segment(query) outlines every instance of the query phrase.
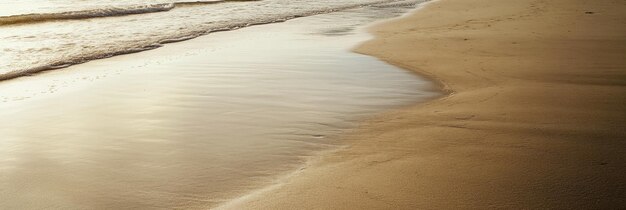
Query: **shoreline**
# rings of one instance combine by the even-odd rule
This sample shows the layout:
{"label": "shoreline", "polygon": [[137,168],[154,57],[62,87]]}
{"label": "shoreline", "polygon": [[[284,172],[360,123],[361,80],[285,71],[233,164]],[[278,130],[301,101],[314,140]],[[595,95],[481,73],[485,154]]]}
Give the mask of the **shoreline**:
{"label": "shoreline", "polygon": [[[377,8],[368,7],[358,9],[298,19],[279,24],[251,27],[227,33],[218,33],[186,42],[175,43],[155,50],[104,59],[70,67],[65,71],[54,71],[29,78],[22,78],[0,83],[0,105],[5,109],[0,118],[9,119],[0,125],[2,143],[0,160],[7,172],[0,174],[4,191],[0,197],[14,197],[0,204],[7,208],[44,208],[48,206],[62,206],[66,208],[126,208],[150,205],[162,208],[209,208],[287,178],[321,153],[343,146],[334,137],[352,129],[362,118],[432,97],[433,83],[372,57],[351,53],[349,48],[372,37],[362,30],[363,26],[375,20],[397,16],[411,9],[407,7]],[[73,171],[71,179],[64,179],[65,171]]]}
{"label": "shoreline", "polygon": [[[276,190],[280,190],[284,185],[288,184],[289,180],[298,177],[309,167],[314,167],[327,156],[332,154],[349,148],[349,143],[344,142],[338,144],[334,147],[318,151],[307,157],[301,166],[281,175],[277,176],[272,183],[269,183],[251,191],[226,200],[218,205],[210,208],[217,210],[258,208],[255,206],[250,206],[248,202],[267,196]],[[432,85],[424,90],[431,92],[437,93],[426,99],[422,99],[409,104],[400,105],[396,107],[386,110],[380,113],[374,113],[370,116],[360,119],[356,127],[348,129],[345,133],[336,135],[330,139],[345,140],[344,136],[349,136],[360,129],[362,125],[379,118],[386,113],[397,111],[431,103],[454,94],[452,90],[446,88],[445,83],[426,72],[415,71],[408,68],[399,63],[395,64],[366,53],[357,52],[357,48],[367,40],[351,48],[350,52],[359,54],[378,59],[390,65],[397,67],[421,78],[426,78]],[[397,17],[380,19],[366,25],[357,27],[356,33],[364,33],[372,35],[372,39],[376,37],[369,31],[378,25],[382,25],[388,22],[404,18],[422,9],[429,4],[440,0],[427,0],[426,2],[418,3],[417,7]]]}
{"label": "shoreline", "polygon": [[[359,48],[370,40],[369,40],[354,46],[351,50],[351,52],[368,56],[371,56],[391,65],[406,70],[406,71],[417,75],[420,77],[426,78],[430,81],[435,85],[435,91],[440,93],[439,95],[432,98],[428,100],[418,102],[417,105],[431,102],[448,96],[454,94],[454,90],[450,89],[444,81],[427,71],[412,69],[412,67],[404,64],[401,62],[395,62],[391,60],[386,60],[380,57],[375,56],[370,52],[363,52],[359,51]],[[426,0],[426,2],[418,3],[417,7],[398,17],[376,21],[366,26],[365,27],[364,33],[368,33],[372,35],[372,39],[376,39],[377,37],[373,32],[374,29],[378,27],[386,24],[391,22],[398,21],[411,16],[425,8],[429,5],[437,2],[441,0]],[[416,104],[412,104],[408,106],[416,105]]]}
{"label": "shoreline", "polygon": [[626,30],[623,25],[625,5],[610,1],[590,2],[579,0],[525,0],[514,2],[491,0],[462,1],[458,0],[440,0],[429,4],[410,15],[378,24],[369,31],[377,37],[357,47],[356,52],[374,56],[391,64],[410,70],[439,82],[448,94],[443,97],[406,108],[391,111],[366,122],[343,139],[350,147],[324,155],[280,186],[228,206],[233,209],[385,209],[429,209],[556,208],[560,209],[583,208],[626,208],[626,204],[621,197],[626,191],[624,153],[626,133],[622,123],[626,121],[626,111],[623,105],[626,101],[626,57]]}

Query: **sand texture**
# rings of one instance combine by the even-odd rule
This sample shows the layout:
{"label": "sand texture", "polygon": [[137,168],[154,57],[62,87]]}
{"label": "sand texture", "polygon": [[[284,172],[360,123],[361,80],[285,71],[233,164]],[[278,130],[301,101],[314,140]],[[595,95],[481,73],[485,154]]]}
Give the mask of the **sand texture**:
{"label": "sand texture", "polygon": [[626,128],[626,2],[618,0],[519,0],[513,1],[491,0],[442,0],[431,3],[409,16],[376,26],[371,31],[378,37],[362,45],[355,51],[378,57],[393,64],[424,74],[440,82],[449,95],[427,103],[391,112],[367,122],[347,138],[348,148],[325,155],[280,185],[227,205],[234,208],[277,209],[490,209],[495,208],[626,209]]}

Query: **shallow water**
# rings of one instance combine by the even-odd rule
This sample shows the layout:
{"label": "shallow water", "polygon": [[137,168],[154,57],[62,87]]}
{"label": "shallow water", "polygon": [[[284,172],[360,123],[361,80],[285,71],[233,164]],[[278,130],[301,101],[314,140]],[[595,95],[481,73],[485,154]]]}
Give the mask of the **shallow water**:
{"label": "shallow water", "polygon": [[414,5],[419,0],[282,0],[238,1],[226,0],[217,4],[206,4],[213,1],[138,0],[105,1],[95,0],[70,0],[20,1],[0,1],[0,80],[9,79],[34,73],[42,70],[53,69],[96,59],[157,48],[163,44],[192,38],[216,31],[233,30],[252,25],[278,22],[293,18],[337,11],[374,4],[379,5],[400,3]]}
{"label": "shallow water", "polygon": [[179,208],[190,209],[211,207],[262,186],[274,183],[277,177],[301,166],[306,159],[317,151],[336,147],[340,145],[334,137],[355,126],[358,120],[387,109],[424,100],[437,94],[429,91],[432,84],[408,72],[386,64],[374,58],[349,52],[350,47],[370,37],[354,29],[374,20],[400,15],[409,8],[383,7],[367,7],[345,11],[309,17],[278,24],[251,27],[235,31],[217,33],[189,41],[172,44],[156,50],[96,61],[38,75],[0,82],[0,192],[0,209],[58,208],[63,209],[164,209]]}

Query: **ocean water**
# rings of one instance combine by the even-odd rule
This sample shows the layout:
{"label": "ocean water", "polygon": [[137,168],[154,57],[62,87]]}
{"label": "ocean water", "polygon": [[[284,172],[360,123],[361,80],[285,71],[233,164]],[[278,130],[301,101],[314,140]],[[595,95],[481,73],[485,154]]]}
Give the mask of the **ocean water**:
{"label": "ocean water", "polygon": [[[359,29],[376,20],[399,16],[415,6],[413,1],[395,1],[340,10],[283,22],[212,34],[191,40],[169,44],[154,50],[111,57],[31,76],[0,81],[0,205],[0,209],[207,209],[254,191],[261,187],[279,183],[281,177],[299,168],[319,151],[342,147],[336,137],[355,127],[359,121],[390,108],[413,103],[436,96],[431,90],[432,84],[411,73],[370,57],[350,52],[353,46],[371,37]],[[161,28],[175,27],[166,18],[178,9],[163,12],[115,17],[49,21],[3,25],[1,33],[8,29],[22,37],[29,33],[57,37],[69,34],[76,37],[66,40],[77,45],[90,44],[109,49],[128,47],[105,39],[110,38],[125,43],[149,41],[155,36],[166,36],[178,34]],[[231,12],[239,5],[281,5],[285,7],[302,7],[299,11],[318,11],[294,2],[309,3],[322,7],[320,1],[266,1],[260,2],[234,2],[214,4],[207,7],[194,5],[187,12],[209,10],[214,6],[233,7]],[[58,39],[32,38],[32,46],[59,46],[55,53],[45,55],[60,58],[74,47],[61,45]],[[53,13],[55,0],[25,9],[24,13]],[[31,54],[19,55],[36,63],[47,57],[35,50]],[[189,13],[190,22],[201,22],[203,13]],[[347,8],[356,2],[330,2],[340,6],[328,8]],[[73,10],[102,6],[75,3]],[[283,14],[276,10],[265,10],[264,16]],[[133,17],[144,24],[122,21]],[[182,23],[183,31],[203,26],[192,24],[186,29]],[[25,49],[29,44],[15,44],[15,48]],[[83,54],[82,48],[75,48],[76,53]],[[240,8],[255,14],[253,9]]]}
{"label": "ocean water", "polygon": [[253,25],[279,22],[294,18],[355,8],[371,5],[415,5],[417,0],[263,0],[259,1],[231,0],[200,1],[150,0],[14,0],[0,2],[0,81],[21,76],[27,76],[40,71],[62,68],[71,65],[96,59],[157,48],[164,44],[193,38],[212,32],[236,29]]}

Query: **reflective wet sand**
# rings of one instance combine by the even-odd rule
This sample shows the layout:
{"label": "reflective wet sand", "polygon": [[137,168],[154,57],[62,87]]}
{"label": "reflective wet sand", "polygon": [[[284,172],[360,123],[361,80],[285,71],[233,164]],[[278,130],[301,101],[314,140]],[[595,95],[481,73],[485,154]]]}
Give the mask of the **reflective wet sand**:
{"label": "reflective wet sand", "polygon": [[276,181],[277,177],[296,169],[317,151],[341,145],[333,137],[356,125],[359,120],[381,111],[434,96],[430,83],[410,73],[369,57],[349,52],[353,45],[369,37],[353,29],[376,19],[398,15],[401,10],[386,8],[370,8],[304,18],[277,24],[251,27],[237,31],[218,33],[151,51],[96,61],[66,69],[0,83],[0,207],[9,209],[40,208],[82,209],[185,208],[206,208]]}

